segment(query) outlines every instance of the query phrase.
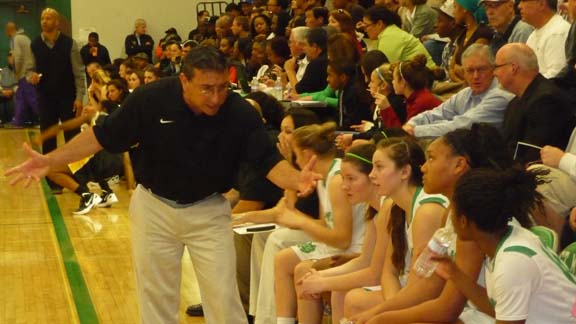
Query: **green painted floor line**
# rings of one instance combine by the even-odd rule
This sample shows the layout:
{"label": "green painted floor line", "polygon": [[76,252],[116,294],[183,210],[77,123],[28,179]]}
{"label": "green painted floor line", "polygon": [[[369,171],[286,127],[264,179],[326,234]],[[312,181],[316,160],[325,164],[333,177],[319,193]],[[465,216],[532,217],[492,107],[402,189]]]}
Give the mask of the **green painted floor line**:
{"label": "green painted floor line", "polygon": [[[42,179],[41,184],[57,238],[70,288],[72,293],[79,320],[81,324],[95,324],[99,323],[98,318],[87,287],[79,264],[65,223],[58,203],[45,179]],[[27,136],[30,138],[30,131]]]}

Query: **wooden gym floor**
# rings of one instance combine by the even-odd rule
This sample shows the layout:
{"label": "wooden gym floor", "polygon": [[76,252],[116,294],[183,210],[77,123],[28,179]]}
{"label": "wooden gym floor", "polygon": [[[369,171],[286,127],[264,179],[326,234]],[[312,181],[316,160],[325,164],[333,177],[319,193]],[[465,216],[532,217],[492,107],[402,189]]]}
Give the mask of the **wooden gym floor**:
{"label": "wooden gym floor", "polygon": [[[138,310],[135,287],[135,278],[132,265],[128,211],[129,195],[123,183],[113,187],[120,201],[110,208],[93,209],[88,215],[74,216],[71,212],[77,208],[79,198],[73,193],[65,190],[62,195],[53,196],[45,183],[33,183],[27,190],[19,186],[11,187],[3,174],[9,168],[23,161],[25,157],[21,149],[23,143],[33,137],[37,130],[21,129],[0,129],[0,324],[56,323],[60,324],[77,323],[120,323],[125,324],[138,323]],[[204,323],[203,318],[191,318],[184,313],[188,305],[201,302],[192,264],[185,253],[184,258],[180,323],[198,324]]]}

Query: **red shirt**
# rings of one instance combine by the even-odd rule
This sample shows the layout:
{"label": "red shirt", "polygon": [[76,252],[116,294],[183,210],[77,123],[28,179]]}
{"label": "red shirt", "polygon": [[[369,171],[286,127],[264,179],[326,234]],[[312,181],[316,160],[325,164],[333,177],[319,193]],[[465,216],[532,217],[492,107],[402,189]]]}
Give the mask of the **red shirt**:
{"label": "red shirt", "polygon": [[406,100],[407,121],[413,117],[424,111],[432,109],[438,106],[442,103],[442,100],[433,95],[427,88],[413,92]]}

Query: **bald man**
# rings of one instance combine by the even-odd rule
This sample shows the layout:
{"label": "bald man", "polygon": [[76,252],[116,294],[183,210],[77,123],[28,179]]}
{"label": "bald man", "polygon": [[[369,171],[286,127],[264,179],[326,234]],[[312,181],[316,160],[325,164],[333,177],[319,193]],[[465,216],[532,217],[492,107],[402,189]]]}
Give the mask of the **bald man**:
{"label": "bald man", "polygon": [[539,160],[539,149],[525,149],[526,145],[518,145],[518,141],[541,147],[545,145],[550,145],[558,147],[566,147],[572,130],[575,124],[573,103],[566,93],[555,85],[553,81],[546,79],[539,72],[538,61],[534,52],[528,45],[520,43],[512,43],[503,46],[496,54],[494,74],[504,89],[514,94],[515,98],[509,103],[504,119],[504,127],[503,134],[512,153],[518,148],[516,158],[521,164]]}
{"label": "bald man", "polygon": [[[29,77],[29,81],[36,85],[38,98],[40,117],[40,127],[42,131],[59,122],[74,118],[76,114],[80,114],[82,109],[82,99],[86,91],[84,68],[77,43],[70,37],[60,32],[60,16],[56,10],[48,8],[41,13],[41,34],[32,41],[31,46],[35,61],[35,71]],[[54,138],[43,143],[43,154],[48,153],[56,148],[56,142]],[[64,132],[66,142],[79,132],[74,130]]]}
{"label": "bald man", "polygon": [[15,95],[15,102],[14,117],[11,122],[11,126],[16,127],[23,127],[26,123],[31,122],[37,117],[39,113],[35,87],[26,81],[26,74],[34,68],[34,58],[30,46],[31,42],[29,38],[25,35],[23,30],[18,28],[14,22],[8,22],[5,27],[5,31],[10,41],[10,51],[12,52],[14,63],[14,75],[18,83],[18,89]]}

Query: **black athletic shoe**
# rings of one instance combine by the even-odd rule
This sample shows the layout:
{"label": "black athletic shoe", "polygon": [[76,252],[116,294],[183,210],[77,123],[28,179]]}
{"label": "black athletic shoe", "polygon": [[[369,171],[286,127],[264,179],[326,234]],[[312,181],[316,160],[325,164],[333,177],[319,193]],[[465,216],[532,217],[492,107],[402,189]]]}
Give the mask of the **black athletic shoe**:
{"label": "black athletic shoe", "polygon": [[83,215],[89,212],[93,207],[101,202],[101,200],[100,196],[94,193],[93,193],[87,192],[89,193],[83,193],[81,196],[80,201],[79,208],[74,211],[73,214],[78,215]]}
{"label": "black athletic shoe", "polygon": [[200,317],[204,316],[202,305],[203,304],[196,304],[188,307],[186,311],[186,314],[193,317]]}

